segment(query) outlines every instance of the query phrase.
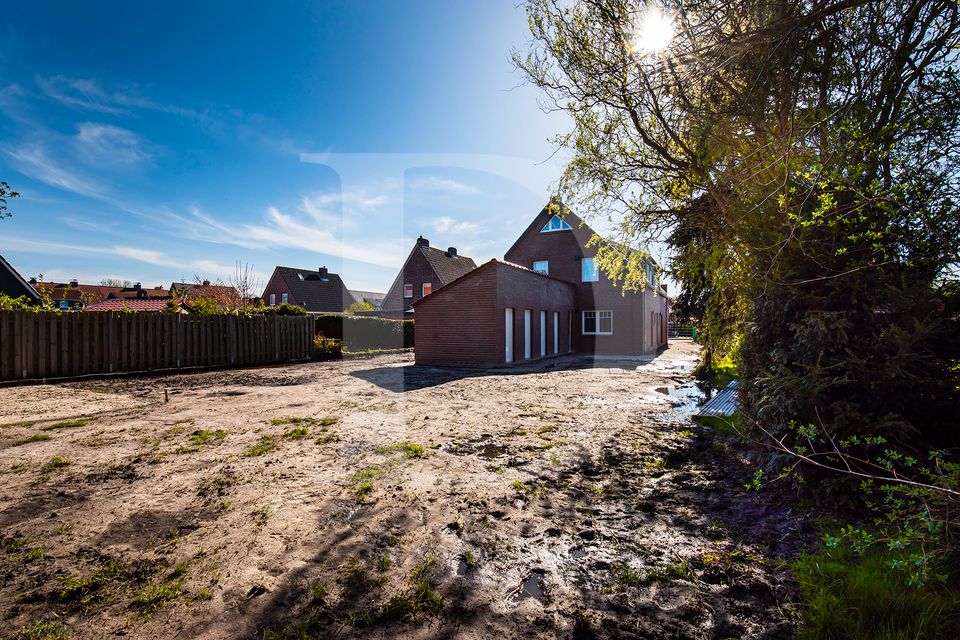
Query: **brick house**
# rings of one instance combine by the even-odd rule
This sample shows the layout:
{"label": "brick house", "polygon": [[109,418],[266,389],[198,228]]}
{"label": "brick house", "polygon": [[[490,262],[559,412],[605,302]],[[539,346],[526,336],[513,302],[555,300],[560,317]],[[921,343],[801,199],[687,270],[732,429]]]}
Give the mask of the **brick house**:
{"label": "brick house", "polygon": [[0,293],[8,296],[12,298],[18,298],[25,297],[29,303],[36,304],[40,303],[40,297],[33,287],[22,277],[7,260],[0,256]]}
{"label": "brick house", "polygon": [[417,364],[478,367],[505,366],[573,352],[601,357],[639,357],[651,354],[667,345],[668,300],[665,289],[656,282],[656,266],[651,257],[646,260],[648,282],[643,291],[625,292],[602,274],[595,264],[597,249],[586,245],[595,232],[573,213],[561,206],[562,215],[556,215],[550,204],[541,211],[505,255],[505,262],[494,260],[437,291],[430,298],[415,302]]}
{"label": "brick house", "polygon": [[413,303],[441,287],[446,285],[476,268],[476,264],[471,258],[459,255],[455,247],[449,247],[446,251],[430,247],[429,240],[420,236],[392,285],[383,299],[382,307],[383,311],[406,311],[411,309]]}
{"label": "brick house", "polygon": [[355,301],[338,274],[330,273],[325,266],[315,270],[307,270],[278,266],[265,287],[262,298],[267,306],[290,304],[304,307],[309,312],[343,312]]}

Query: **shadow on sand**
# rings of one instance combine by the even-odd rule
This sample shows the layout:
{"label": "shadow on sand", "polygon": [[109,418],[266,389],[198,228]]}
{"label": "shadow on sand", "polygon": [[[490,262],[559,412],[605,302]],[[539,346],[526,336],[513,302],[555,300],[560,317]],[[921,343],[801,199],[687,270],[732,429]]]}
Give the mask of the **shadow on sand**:
{"label": "shadow on sand", "polygon": [[608,369],[635,370],[639,367],[653,363],[661,354],[657,353],[651,357],[641,360],[596,358],[592,355],[576,354],[552,358],[541,361],[509,367],[483,369],[454,367],[438,367],[410,364],[395,366],[384,366],[354,371],[349,374],[386,390],[399,393],[429,388],[464,379],[494,376],[516,376],[540,373],[556,370]]}

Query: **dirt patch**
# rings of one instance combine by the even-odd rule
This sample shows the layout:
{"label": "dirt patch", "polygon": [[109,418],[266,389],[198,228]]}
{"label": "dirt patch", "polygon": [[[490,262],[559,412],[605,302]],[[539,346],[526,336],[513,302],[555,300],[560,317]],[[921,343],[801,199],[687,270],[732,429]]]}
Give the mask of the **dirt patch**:
{"label": "dirt patch", "polygon": [[[793,630],[781,607],[789,588],[779,560],[797,544],[799,525],[784,507],[768,503],[741,488],[752,471],[725,440],[690,422],[689,413],[708,392],[688,382],[697,355],[692,343],[678,342],[649,364],[563,360],[546,369],[487,372],[416,367],[408,354],[340,362],[0,390],[0,472],[5,490],[0,498],[1,616],[10,631],[46,619],[58,619],[78,637],[282,637],[643,638],[781,637]],[[76,427],[43,430],[44,425],[80,416],[96,417]],[[51,438],[15,444],[39,432]]]}

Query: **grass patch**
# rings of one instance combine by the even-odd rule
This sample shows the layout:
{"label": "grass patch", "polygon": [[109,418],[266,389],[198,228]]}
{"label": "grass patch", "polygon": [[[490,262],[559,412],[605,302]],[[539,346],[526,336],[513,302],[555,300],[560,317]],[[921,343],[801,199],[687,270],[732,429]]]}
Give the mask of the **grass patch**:
{"label": "grass patch", "polygon": [[19,551],[27,544],[28,540],[26,537],[16,533],[14,536],[8,537],[4,536],[0,538],[0,549],[7,553],[13,553]]}
{"label": "grass patch", "polygon": [[155,582],[146,586],[135,595],[131,602],[131,606],[144,616],[149,616],[158,611],[180,595],[182,587],[182,579],[174,579]]}
{"label": "grass patch", "polygon": [[260,438],[257,444],[247,450],[243,454],[244,457],[254,457],[266,454],[279,448],[276,436],[265,435]]}
{"label": "grass patch", "polygon": [[69,576],[60,578],[60,588],[56,594],[58,600],[69,605],[71,609],[86,613],[102,605],[106,605],[113,601],[114,596],[107,587],[109,583],[120,577],[126,569],[126,565],[123,561],[114,559],[102,564],[89,576]]}
{"label": "grass patch", "polygon": [[43,433],[37,433],[22,439],[14,441],[11,446],[18,446],[34,442],[46,441],[51,440],[51,436],[47,434]]}
{"label": "grass patch", "polygon": [[424,613],[436,615],[442,611],[443,605],[443,596],[437,592],[431,582],[424,580],[419,580],[409,595],[399,594],[390,599],[381,611],[378,617],[381,622],[403,619],[419,613]]}
{"label": "grass patch", "polygon": [[699,416],[695,418],[697,422],[713,429],[716,435],[731,436],[740,436],[741,432],[738,414],[734,413],[733,415],[728,417],[710,416]]}
{"label": "grass patch", "polygon": [[227,435],[226,431],[222,429],[210,430],[212,429],[202,429],[194,432],[190,434],[189,439],[192,444],[199,446],[210,442],[224,439]]}
{"label": "grass patch", "polygon": [[383,464],[377,464],[361,469],[354,473],[352,480],[352,490],[358,502],[363,502],[368,495],[375,489],[375,480],[379,479],[385,476],[387,471],[391,466],[388,462]]}
{"label": "grass patch", "polygon": [[58,422],[40,427],[44,431],[84,427],[92,420],[88,419],[77,419],[75,420]]}
{"label": "grass patch", "polygon": [[882,549],[860,557],[842,549],[830,549],[819,554],[805,556],[793,563],[792,568],[800,589],[801,601],[797,608],[803,620],[797,634],[801,640],[817,638],[840,638],[853,640],[884,639],[953,639],[960,624],[960,592],[941,585],[932,584],[922,588],[907,586],[902,574],[891,569],[887,563],[889,559]]}
{"label": "grass patch", "polygon": [[65,457],[57,455],[52,458],[45,464],[41,468],[41,473],[48,474],[55,470],[63,468],[70,465],[70,461]]}
{"label": "grass patch", "polygon": [[255,526],[259,529],[266,525],[269,519],[269,507],[262,507],[262,508],[254,510],[251,515],[253,519]]}
{"label": "grass patch", "polygon": [[625,562],[616,563],[612,569],[614,579],[612,587],[613,591],[622,591],[629,587],[639,587],[653,582],[677,579],[691,579],[694,573],[686,562],[678,560],[667,564],[656,566],[646,570],[634,569]]}
{"label": "grass patch", "polygon": [[7,428],[27,428],[33,426],[37,421],[21,421],[12,423],[0,424],[0,429]]}
{"label": "grass patch", "polygon": [[303,439],[309,436],[309,429],[306,427],[295,427],[295,428],[288,430],[283,433],[283,438],[293,440],[298,440]]}
{"label": "grass patch", "polygon": [[664,459],[658,459],[648,462],[644,464],[643,469],[646,473],[651,473],[663,470],[666,466],[666,463]]}
{"label": "grass patch", "polygon": [[384,455],[399,452],[408,458],[424,458],[429,455],[425,448],[421,445],[408,441],[404,441],[392,444],[380,446],[376,448],[376,452]]}
{"label": "grass patch", "polygon": [[41,621],[24,627],[18,632],[12,636],[12,640],[69,640],[72,636],[70,629],[64,625],[58,622],[53,622]]}

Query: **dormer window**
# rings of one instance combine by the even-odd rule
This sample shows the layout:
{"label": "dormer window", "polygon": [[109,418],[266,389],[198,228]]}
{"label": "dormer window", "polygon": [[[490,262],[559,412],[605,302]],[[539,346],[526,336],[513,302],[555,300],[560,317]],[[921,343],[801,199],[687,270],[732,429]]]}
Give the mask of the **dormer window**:
{"label": "dormer window", "polygon": [[542,229],[541,232],[547,232],[558,231],[571,230],[571,226],[558,216],[554,215]]}

